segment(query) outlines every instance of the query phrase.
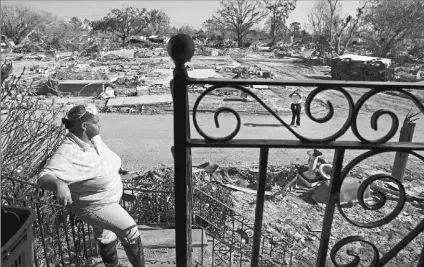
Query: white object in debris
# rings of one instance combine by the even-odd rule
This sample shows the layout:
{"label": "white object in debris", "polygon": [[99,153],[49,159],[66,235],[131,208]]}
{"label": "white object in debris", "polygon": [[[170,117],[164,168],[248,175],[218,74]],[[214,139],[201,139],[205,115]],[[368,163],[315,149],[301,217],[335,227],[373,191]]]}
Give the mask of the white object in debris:
{"label": "white object in debris", "polygon": [[216,69],[196,69],[194,70],[189,70],[188,73],[189,77],[194,78],[212,78],[210,77],[216,78],[221,76],[214,70]]}
{"label": "white object in debris", "polygon": [[258,89],[268,89],[268,85],[253,85],[253,88]]}
{"label": "white object in debris", "polygon": [[172,103],[172,98],[171,94],[167,94],[165,95],[146,95],[134,97],[119,97],[112,99],[109,100],[106,105],[109,107],[120,106],[124,106],[145,105],[166,104]]}
{"label": "white object in debris", "polygon": [[134,58],[135,50],[131,49],[120,49],[122,50],[106,51],[103,54],[104,56],[112,54],[115,55],[126,58]]}
{"label": "white object in debris", "polygon": [[109,87],[108,86],[105,90],[105,94],[106,94],[110,96],[115,96],[115,90],[113,88]]}
{"label": "white object in debris", "polygon": [[211,52],[211,56],[219,56],[219,51],[216,49],[212,49]]}
{"label": "white object in debris", "polygon": [[418,80],[422,80],[420,79],[424,78],[424,72],[422,71],[418,71],[416,75],[416,79]]}
{"label": "white object in debris", "polygon": [[100,94],[99,97],[99,98],[104,99],[108,99],[113,98],[116,96],[108,94],[105,92],[104,92]]}
{"label": "white object in debris", "polygon": [[349,58],[356,61],[368,61],[377,60],[381,61],[388,66],[391,65],[391,60],[386,58],[371,57],[367,56],[355,55],[351,54],[348,54],[344,55],[337,57],[341,59],[345,59]]}

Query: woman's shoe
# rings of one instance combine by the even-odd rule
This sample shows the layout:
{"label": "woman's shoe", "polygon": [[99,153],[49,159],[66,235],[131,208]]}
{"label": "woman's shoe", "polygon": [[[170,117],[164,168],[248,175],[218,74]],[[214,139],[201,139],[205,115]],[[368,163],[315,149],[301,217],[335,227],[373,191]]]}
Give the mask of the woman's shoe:
{"label": "woman's shoe", "polygon": [[137,242],[133,244],[129,244],[121,243],[127,255],[129,261],[133,266],[134,267],[145,267],[144,250],[141,240],[140,236],[137,240]]}
{"label": "woman's shoe", "polygon": [[118,240],[115,241],[109,244],[103,244],[99,243],[98,242],[100,255],[105,266],[106,267],[117,267],[119,264],[117,250],[117,246]]}

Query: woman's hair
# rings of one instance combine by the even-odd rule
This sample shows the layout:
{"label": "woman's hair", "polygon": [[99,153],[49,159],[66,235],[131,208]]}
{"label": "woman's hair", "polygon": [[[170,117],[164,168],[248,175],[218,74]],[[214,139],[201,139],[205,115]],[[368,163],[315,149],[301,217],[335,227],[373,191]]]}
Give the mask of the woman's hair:
{"label": "woman's hair", "polygon": [[74,128],[75,126],[91,119],[93,115],[92,113],[88,112],[87,107],[84,105],[79,105],[72,107],[68,112],[66,117],[61,119],[63,124],[64,124],[65,128],[69,130]]}

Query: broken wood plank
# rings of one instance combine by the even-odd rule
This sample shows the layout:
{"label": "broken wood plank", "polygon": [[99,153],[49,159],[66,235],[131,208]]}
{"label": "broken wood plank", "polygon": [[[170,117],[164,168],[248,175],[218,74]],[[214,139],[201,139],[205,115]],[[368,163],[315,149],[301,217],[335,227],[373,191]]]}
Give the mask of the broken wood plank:
{"label": "broken wood plank", "polygon": [[[247,188],[240,187],[228,184],[220,183],[222,185],[228,188],[235,190],[244,192],[249,194],[253,194],[255,195],[257,194],[257,190],[255,190]],[[265,191],[265,195],[269,196],[273,194],[269,191]]]}
{"label": "broken wood plank", "polygon": [[[386,188],[373,184],[370,187],[371,189],[375,191],[379,191],[384,193],[388,193],[393,195],[397,197],[400,197],[400,195],[399,191],[395,190],[393,190]],[[420,197],[416,196],[409,195],[406,193],[405,192],[406,200],[409,201],[416,200],[423,201],[424,199]]]}
{"label": "broken wood plank", "polygon": [[289,181],[282,189],[278,191],[274,194],[273,195],[274,197],[285,192],[291,185],[297,181],[298,177],[297,175]]}
{"label": "broken wood plank", "polygon": [[[397,179],[402,183],[404,182],[404,176],[408,160],[409,154],[407,153],[398,152],[396,153],[391,175]],[[408,121],[408,116],[407,116],[401,129],[400,133],[399,142],[412,142],[416,124]]]}

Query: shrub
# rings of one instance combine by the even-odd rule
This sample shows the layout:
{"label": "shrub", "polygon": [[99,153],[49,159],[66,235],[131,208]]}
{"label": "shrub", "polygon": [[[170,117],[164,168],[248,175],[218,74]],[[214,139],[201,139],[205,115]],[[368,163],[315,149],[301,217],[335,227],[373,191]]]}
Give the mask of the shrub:
{"label": "shrub", "polygon": [[1,121],[2,134],[1,145],[1,152],[2,176],[10,177],[21,180],[27,181],[31,181],[41,169],[44,163],[61,142],[64,136],[65,130],[58,120],[64,116],[62,110],[54,108],[54,98],[52,104],[43,109],[46,105],[40,102],[38,98],[31,96],[33,89],[31,84],[27,85],[19,81],[23,73],[19,76],[12,75],[12,62],[4,62],[1,67],[1,96],[0,94],[2,116]]}

